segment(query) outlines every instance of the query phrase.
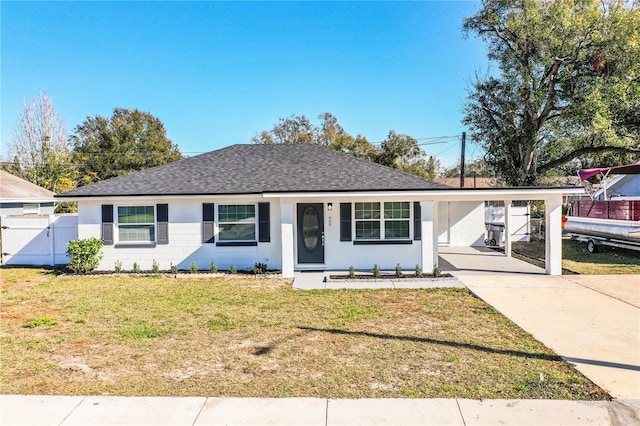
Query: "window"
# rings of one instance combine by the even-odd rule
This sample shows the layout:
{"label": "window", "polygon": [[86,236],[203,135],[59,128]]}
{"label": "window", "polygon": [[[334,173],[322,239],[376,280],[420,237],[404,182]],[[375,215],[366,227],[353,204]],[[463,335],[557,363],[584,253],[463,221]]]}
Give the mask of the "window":
{"label": "window", "polygon": [[386,202],[383,204],[384,212],[381,216],[381,203],[377,202],[364,202],[362,203],[355,203],[355,226],[356,230],[355,235],[356,240],[404,240],[409,239],[410,231],[410,202]]}
{"label": "window", "polygon": [[250,205],[218,205],[218,212],[219,241],[256,241],[256,209],[254,204]]}
{"label": "window", "polygon": [[155,232],[155,217],[154,206],[117,206],[118,237],[120,242],[155,242],[156,237]]}
{"label": "window", "polygon": [[39,214],[39,204],[26,203],[24,204],[23,205],[23,214],[27,215],[28,214]]}
{"label": "window", "polygon": [[384,205],[384,217],[385,239],[409,239],[409,234],[410,205],[409,202],[386,202]]}
{"label": "window", "polygon": [[375,239],[380,239],[381,235],[380,230],[381,230],[380,217],[380,202],[365,202],[363,203],[355,203],[355,217],[356,239],[364,239],[368,240]]}

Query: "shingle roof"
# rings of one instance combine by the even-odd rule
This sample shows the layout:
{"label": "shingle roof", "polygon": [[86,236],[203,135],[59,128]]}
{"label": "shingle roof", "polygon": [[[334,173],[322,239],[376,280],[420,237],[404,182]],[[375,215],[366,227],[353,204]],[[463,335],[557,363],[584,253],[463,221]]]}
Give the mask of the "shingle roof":
{"label": "shingle roof", "polygon": [[49,199],[53,200],[54,193],[48,190],[0,169],[0,199],[13,199],[17,200],[22,199],[28,200],[29,199],[35,200],[36,199]]}
{"label": "shingle roof", "polygon": [[288,145],[234,145],[204,154],[123,176],[117,177],[66,192],[61,197],[125,196],[144,195],[177,195],[256,194],[274,192],[334,192],[357,191],[392,191],[441,189],[446,187],[431,181],[312,144],[292,144]]}

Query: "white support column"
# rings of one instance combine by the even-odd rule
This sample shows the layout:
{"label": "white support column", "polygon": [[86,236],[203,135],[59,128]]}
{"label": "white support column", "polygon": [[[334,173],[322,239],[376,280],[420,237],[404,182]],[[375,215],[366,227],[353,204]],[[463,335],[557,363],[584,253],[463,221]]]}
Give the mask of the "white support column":
{"label": "white support column", "polygon": [[280,204],[281,214],[281,225],[282,265],[282,274],[283,278],[294,278],[294,246],[293,223],[293,203],[283,203]]}
{"label": "white support column", "polygon": [[432,265],[439,265],[438,248],[438,232],[439,226],[438,221],[439,213],[438,208],[439,210],[439,202],[434,200],[432,210],[432,228],[433,236],[432,234],[433,249],[432,247],[433,253],[433,260]]}
{"label": "white support column", "polygon": [[437,240],[436,231],[434,227],[434,201],[420,201],[421,213],[421,267],[424,272],[432,272],[434,265],[438,264]]}
{"label": "white support column", "polygon": [[505,254],[508,258],[512,256],[511,223],[511,200],[505,200],[504,214],[505,228],[504,230],[505,234]]}
{"label": "white support column", "polygon": [[554,198],[545,200],[545,272],[549,275],[562,275],[562,231],[561,227],[562,205],[562,196],[558,195]]}

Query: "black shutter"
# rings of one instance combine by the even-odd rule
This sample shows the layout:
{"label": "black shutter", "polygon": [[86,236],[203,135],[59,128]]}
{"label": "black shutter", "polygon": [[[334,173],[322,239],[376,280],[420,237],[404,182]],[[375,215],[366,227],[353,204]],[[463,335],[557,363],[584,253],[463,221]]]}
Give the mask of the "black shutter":
{"label": "black shutter", "polygon": [[156,208],[157,218],[157,244],[169,244],[168,231],[168,204],[157,204]]}
{"label": "black shutter", "polygon": [[101,235],[104,241],[105,245],[114,245],[113,236],[113,205],[102,205],[102,220]]}
{"label": "black shutter", "polygon": [[421,240],[421,207],[419,202],[414,202],[413,210],[414,218],[414,240]]}
{"label": "black shutter", "polygon": [[215,243],[215,238],[214,236],[215,232],[214,203],[203,203],[203,243]]}
{"label": "black shutter", "polygon": [[270,203],[266,202],[261,202],[263,203],[258,203],[258,207],[259,233],[258,231],[259,237],[258,242],[270,242]]}
{"label": "black shutter", "polygon": [[352,232],[351,228],[352,224],[351,219],[351,203],[340,203],[340,241],[352,241]]}

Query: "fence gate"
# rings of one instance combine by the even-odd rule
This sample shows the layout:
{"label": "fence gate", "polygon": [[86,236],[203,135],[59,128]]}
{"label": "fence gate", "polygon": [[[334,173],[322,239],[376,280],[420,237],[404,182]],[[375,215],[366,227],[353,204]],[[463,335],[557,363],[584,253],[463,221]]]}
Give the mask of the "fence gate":
{"label": "fence gate", "polygon": [[9,265],[48,265],[65,264],[69,262],[66,253],[66,248],[68,241],[77,239],[77,215],[69,215],[57,216],[51,215],[49,216],[7,216],[1,218],[0,236],[2,259],[2,264]]}

